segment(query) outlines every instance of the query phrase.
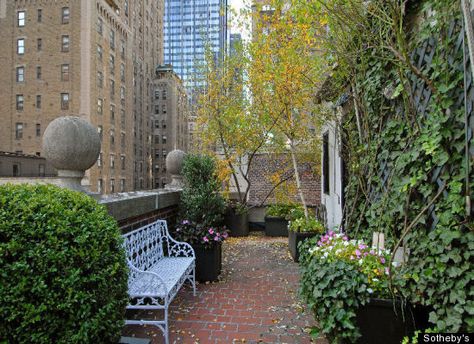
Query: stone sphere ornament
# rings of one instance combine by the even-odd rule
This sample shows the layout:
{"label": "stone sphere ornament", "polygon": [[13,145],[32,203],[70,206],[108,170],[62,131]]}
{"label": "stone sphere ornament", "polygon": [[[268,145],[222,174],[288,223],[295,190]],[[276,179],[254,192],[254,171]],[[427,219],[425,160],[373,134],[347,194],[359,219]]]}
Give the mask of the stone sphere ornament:
{"label": "stone sphere ornament", "polygon": [[50,123],[46,129],[43,136],[43,151],[46,158],[58,171],[81,171],[83,172],[93,166],[97,160],[99,156],[101,145],[100,138],[96,128],[88,122],[78,117],[70,116],[66,116],[57,118]]}
{"label": "stone sphere ornament", "polygon": [[184,184],[183,179],[181,173],[183,167],[183,163],[186,153],[180,150],[173,150],[167,155],[166,160],[166,166],[167,170],[171,175],[171,183],[166,185],[166,189],[178,189],[182,188]]}

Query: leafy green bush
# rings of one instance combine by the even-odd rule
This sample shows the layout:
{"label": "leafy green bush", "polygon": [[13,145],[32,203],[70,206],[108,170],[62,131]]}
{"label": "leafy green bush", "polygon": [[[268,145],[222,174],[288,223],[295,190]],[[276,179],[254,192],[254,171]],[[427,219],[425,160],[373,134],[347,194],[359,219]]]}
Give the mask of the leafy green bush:
{"label": "leafy green bush", "polygon": [[185,186],[181,195],[180,214],[181,221],[188,221],[192,223],[198,224],[203,228],[218,227],[222,225],[225,208],[225,202],[220,191],[221,187],[216,172],[216,163],[214,159],[209,156],[191,154],[185,157],[182,171],[185,182]]}
{"label": "leafy green bush", "polygon": [[388,278],[389,270],[388,265],[390,254],[386,251],[378,251],[369,247],[361,241],[349,240],[346,236],[330,231],[319,238],[310,239],[300,246],[300,263],[302,274],[300,285],[300,294],[313,312],[320,326],[312,331],[315,335],[322,333],[328,337],[332,343],[339,343],[343,340],[354,343],[361,334],[355,323],[357,309],[367,303],[371,297],[381,298],[390,297],[388,286]]}
{"label": "leafy green bush", "polygon": [[123,319],[127,299],[127,270],[120,233],[116,223],[96,201],[84,194],[52,186],[8,185],[0,187],[0,342],[17,343],[106,343],[117,341],[124,323]]}
{"label": "leafy green bush", "polygon": [[304,216],[304,210],[302,206],[297,204],[287,203],[289,204],[283,204],[279,203],[277,204],[273,204],[268,206],[266,210],[266,215],[268,216],[285,218],[286,220],[290,220],[295,217],[295,215],[300,218],[299,214],[300,215]]}
{"label": "leafy green bush", "polygon": [[290,221],[289,224],[289,230],[295,232],[308,232],[323,233],[325,229],[323,224],[318,220],[314,217],[310,216],[307,220],[305,217],[301,217]]}

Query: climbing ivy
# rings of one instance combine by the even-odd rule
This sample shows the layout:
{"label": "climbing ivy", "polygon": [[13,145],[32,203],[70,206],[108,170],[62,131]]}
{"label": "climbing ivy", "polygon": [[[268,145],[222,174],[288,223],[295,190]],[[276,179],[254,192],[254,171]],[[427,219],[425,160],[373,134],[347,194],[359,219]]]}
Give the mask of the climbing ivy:
{"label": "climbing ivy", "polygon": [[[391,0],[376,8],[360,3],[367,18],[357,26],[359,30],[351,30],[352,36],[333,40],[344,49],[334,49],[331,56],[340,66],[334,79],[339,81],[339,91],[351,93],[349,109],[343,124],[344,159],[347,163],[348,183],[346,190],[345,229],[352,236],[370,240],[374,231],[385,233],[388,246],[402,245],[410,249],[410,258],[404,269],[402,285],[399,292],[411,301],[431,307],[430,320],[441,332],[474,331],[474,273],[471,267],[474,255],[474,224],[466,209],[465,197],[467,188],[474,195],[474,167],[468,175],[466,168],[465,143],[464,75],[465,71],[462,44],[462,14],[459,1],[428,0],[409,5],[405,2]],[[352,22],[340,14],[333,22],[343,28]],[[420,58],[431,57],[423,62],[409,55],[419,47],[425,47]],[[326,9],[331,10],[331,3],[344,1],[326,1]]]}

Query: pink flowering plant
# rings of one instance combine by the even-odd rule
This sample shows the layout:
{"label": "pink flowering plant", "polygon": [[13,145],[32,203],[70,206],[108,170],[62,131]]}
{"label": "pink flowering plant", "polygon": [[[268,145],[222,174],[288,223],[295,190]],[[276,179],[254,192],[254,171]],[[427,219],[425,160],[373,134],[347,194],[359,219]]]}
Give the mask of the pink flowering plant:
{"label": "pink flowering plant", "polygon": [[198,244],[203,245],[210,248],[213,244],[220,243],[228,238],[228,230],[224,227],[210,226],[206,226],[201,224],[197,224],[185,219],[179,222],[176,227],[176,237],[180,240],[187,242],[191,244]]}
{"label": "pink flowering plant", "polygon": [[368,293],[384,294],[388,292],[388,277],[390,272],[389,263],[391,254],[389,250],[380,250],[370,247],[363,240],[350,240],[345,234],[329,231],[319,238],[316,245],[309,249],[309,253],[322,261],[329,260],[327,261],[341,260],[356,267],[363,274],[367,277]]}
{"label": "pink flowering plant", "polygon": [[[360,335],[355,320],[357,309],[366,304],[370,298],[392,298],[397,296],[392,294],[388,287],[390,270],[389,263],[391,253],[387,250],[380,250],[370,247],[364,241],[349,239],[345,234],[330,231],[314,239],[307,240],[300,248],[301,255],[300,264],[302,272],[300,284],[300,295],[312,310],[319,325],[311,332],[316,335],[323,334],[328,338],[331,343],[350,342],[355,342]],[[391,272],[396,274],[398,268]]]}

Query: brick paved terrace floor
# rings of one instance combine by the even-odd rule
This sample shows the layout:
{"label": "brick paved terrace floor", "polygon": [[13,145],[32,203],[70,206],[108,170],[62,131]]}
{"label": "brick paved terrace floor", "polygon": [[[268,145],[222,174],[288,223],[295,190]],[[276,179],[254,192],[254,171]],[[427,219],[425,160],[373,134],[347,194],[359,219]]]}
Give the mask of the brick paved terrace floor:
{"label": "brick paved terrace floor", "polygon": [[[316,324],[311,314],[298,299],[297,295],[299,275],[298,265],[292,261],[287,249],[287,238],[268,238],[257,232],[245,238],[231,238],[223,244],[223,269],[219,282],[197,285],[197,296],[193,296],[191,288],[183,288],[172,303],[170,309],[170,343],[309,343],[326,344],[327,340],[320,338],[312,341],[307,331]],[[126,326],[123,335],[152,339],[152,343],[163,343],[162,331],[153,326]],[[153,318],[153,312],[148,312],[147,318]]]}

